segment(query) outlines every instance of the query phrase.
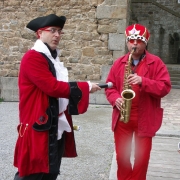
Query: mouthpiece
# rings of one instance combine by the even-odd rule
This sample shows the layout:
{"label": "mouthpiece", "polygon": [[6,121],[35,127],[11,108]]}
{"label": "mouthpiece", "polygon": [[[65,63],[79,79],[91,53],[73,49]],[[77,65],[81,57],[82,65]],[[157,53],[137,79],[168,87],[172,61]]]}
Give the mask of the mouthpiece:
{"label": "mouthpiece", "polygon": [[135,52],[137,48],[135,46],[134,48],[133,46],[132,51]]}

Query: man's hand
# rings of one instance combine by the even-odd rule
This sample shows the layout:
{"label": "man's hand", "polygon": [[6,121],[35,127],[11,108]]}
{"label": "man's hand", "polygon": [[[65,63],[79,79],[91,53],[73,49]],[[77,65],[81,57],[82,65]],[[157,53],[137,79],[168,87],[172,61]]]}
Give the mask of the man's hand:
{"label": "man's hand", "polygon": [[95,83],[91,83],[92,87],[90,91],[90,93],[93,93],[99,90],[101,90],[101,88]]}
{"label": "man's hand", "polygon": [[142,82],[142,77],[137,75],[136,73],[134,74],[130,74],[128,77],[128,84],[139,84],[139,86]]}
{"label": "man's hand", "polygon": [[118,110],[122,109],[121,108],[122,103],[124,102],[122,98],[117,98],[115,102],[115,104]]}

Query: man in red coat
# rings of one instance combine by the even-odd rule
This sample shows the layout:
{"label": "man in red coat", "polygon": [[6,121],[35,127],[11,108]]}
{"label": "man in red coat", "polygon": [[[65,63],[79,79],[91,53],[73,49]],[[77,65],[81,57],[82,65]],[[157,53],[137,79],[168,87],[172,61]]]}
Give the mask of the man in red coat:
{"label": "man in red coat", "polygon": [[35,18],[27,24],[27,28],[28,28],[36,32],[38,38],[31,50],[27,51],[23,57],[21,62],[18,81],[19,89],[19,115],[20,121],[17,129],[19,134],[16,144],[14,156],[14,166],[18,168],[18,171],[15,175],[14,180],[56,180],[59,172],[62,156],[67,157],[77,157],[71,115],[78,115],[86,112],[89,102],[89,94],[101,89],[97,84],[89,82],[68,82],[68,72],[67,70],[59,59],[59,51],[57,47],[61,38],[62,30],[66,20],[66,17],[62,16],[58,17],[56,14],[51,14],[46,16]]}
{"label": "man in red coat", "polygon": [[[112,119],[112,130],[114,133],[117,167],[117,176],[118,180],[146,180],[146,177],[152,144],[152,138],[161,126],[163,114],[163,110],[161,107],[161,99],[169,93],[171,88],[170,77],[166,66],[160,58],[150,53],[146,49],[150,34],[146,27],[139,24],[134,24],[127,27],[125,32],[127,47],[129,51],[127,54],[117,59],[112,66],[107,78],[107,82],[113,82],[113,87],[109,89],[106,89],[106,96],[113,108]],[[130,159],[132,140],[133,136],[135,141],[134,162],[132,166]]]}

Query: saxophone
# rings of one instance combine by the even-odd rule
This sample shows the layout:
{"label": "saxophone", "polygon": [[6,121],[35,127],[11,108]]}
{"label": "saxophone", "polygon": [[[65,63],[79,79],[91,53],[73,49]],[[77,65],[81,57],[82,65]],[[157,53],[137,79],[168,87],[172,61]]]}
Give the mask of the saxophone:
{"label": "saxophone", "polygon": [[123,87],[123,91],[121,92],[121,96],[124,101],[121,106],[120,111],[121,116],[120,117],[120,121],[123,121],[124,123],[128,123],[129,121],[131,109],[132,100],[135,96],[135,92],[131,89],[131,85],[130,85],[127,83],[128,77],[132,72],[131,70],[132,58],[133,53],[137,50],[136,49],[135,46],[130,53],[127,64],[125,65],[124,82]]}

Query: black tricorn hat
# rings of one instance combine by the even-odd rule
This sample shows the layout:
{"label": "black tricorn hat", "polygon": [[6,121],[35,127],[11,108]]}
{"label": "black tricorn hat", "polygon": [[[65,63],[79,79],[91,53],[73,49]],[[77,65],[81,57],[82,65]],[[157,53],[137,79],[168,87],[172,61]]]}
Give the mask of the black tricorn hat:
{"label": "black tricorn hat", "polygon": [[54,14],[50,14],[50,15],[39,17],[32,20],[28,23],[26,27],[36,32],[39,29],[45,27],[52,26],[56,26],[62,28],[63,28],[64,25],[66,21],[66,17],[64,16],[62,16],[58,17],[58,16]]}

